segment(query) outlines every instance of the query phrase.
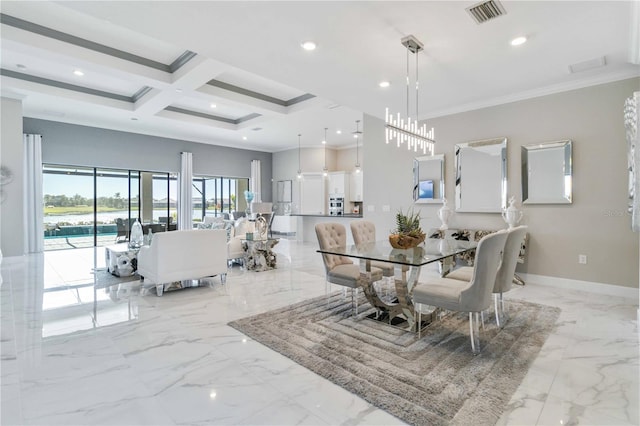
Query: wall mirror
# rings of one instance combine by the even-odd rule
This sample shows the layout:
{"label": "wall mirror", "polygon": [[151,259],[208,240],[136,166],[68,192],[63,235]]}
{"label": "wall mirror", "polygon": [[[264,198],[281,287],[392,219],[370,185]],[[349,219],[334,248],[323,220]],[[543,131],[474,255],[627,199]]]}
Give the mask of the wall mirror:
{"label": "wall mirror", "polygon": [[292,202],[292,180],[282,180],[277,182],[276,191],[277,191],[276,198],[276,202]]}
{"label": "wall mirror", "polygon": [[503,137],[492,139],[468,142],[455,145],[456,182],[455,193],[457,212],[501,212],[506,206],[507,181],[506,156],[507,139]]}
{"label": "wall mirror", "polygon": [[522,177],[523,204],[572,204],[572,143],[569,139],[555,142],[526,145],[521,147]]}
{"label": "wall mirror", "polygon": [[444,180],[444,154],[438,154],[438,155],[418,157],[414,159],[413,174],[413,198],[415,203],[441,203],[445,193]]}

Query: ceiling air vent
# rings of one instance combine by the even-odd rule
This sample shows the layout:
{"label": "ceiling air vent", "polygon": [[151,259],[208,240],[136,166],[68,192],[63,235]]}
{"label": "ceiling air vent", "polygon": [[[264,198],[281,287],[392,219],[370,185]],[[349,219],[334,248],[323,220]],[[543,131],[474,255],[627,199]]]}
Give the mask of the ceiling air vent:
{"label": "ceiling air vent", "polygon": [[503,15],[507,13],[504,8],[497,0],[491,0],[479,3],[466,9],[476,22],[476,23],[480,24]]}

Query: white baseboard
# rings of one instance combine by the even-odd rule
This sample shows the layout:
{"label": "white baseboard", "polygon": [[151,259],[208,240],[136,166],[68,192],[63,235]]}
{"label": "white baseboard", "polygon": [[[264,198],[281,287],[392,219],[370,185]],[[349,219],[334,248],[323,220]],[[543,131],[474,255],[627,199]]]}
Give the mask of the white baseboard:
{"label": "white baseboard", "polygon": [[570,279],[525,273],[517,274],[522,277],[525,283],[534,283],[570,289],[590,292],[594,293],[633,299],[638,302],[639,296],[639,288],[632,288],[609,284]]}

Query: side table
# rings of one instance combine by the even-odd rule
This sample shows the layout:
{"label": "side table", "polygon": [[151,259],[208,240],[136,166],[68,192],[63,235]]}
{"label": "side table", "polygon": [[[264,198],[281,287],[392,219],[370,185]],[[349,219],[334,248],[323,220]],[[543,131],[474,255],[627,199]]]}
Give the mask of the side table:
{"label": "side table", "polygon": [[128,244],[119,244],[105,247],[105,262],[108,272],[115,276],[121,277],[134,275],[137,269],[137,256],[139,249],[128,248]]}
{"label": "side table", "polygon": [[244,255],[244,263],[247,270],[256,271],[264,271],[276,268],[276,254],[272,250],[275,245],[280,241],[271,237],[266,239],[252,240],[241,239]]}

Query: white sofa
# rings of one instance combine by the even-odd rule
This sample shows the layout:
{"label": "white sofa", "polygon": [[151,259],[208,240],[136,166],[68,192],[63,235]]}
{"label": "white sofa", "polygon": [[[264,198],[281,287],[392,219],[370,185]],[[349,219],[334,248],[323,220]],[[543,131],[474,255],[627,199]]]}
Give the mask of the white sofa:
{"label": "white sofa", "polygon": [[227,266],[227,243],[225,230],[181,230],[154,234],[151,245],[142,247],[138,253],[137,266],[137,272],[145,282],[155,284],[158,296],[162,295],[165,289],[172,283],[178,281],[208,277],[219,275],[223,284],[226,280]]}

